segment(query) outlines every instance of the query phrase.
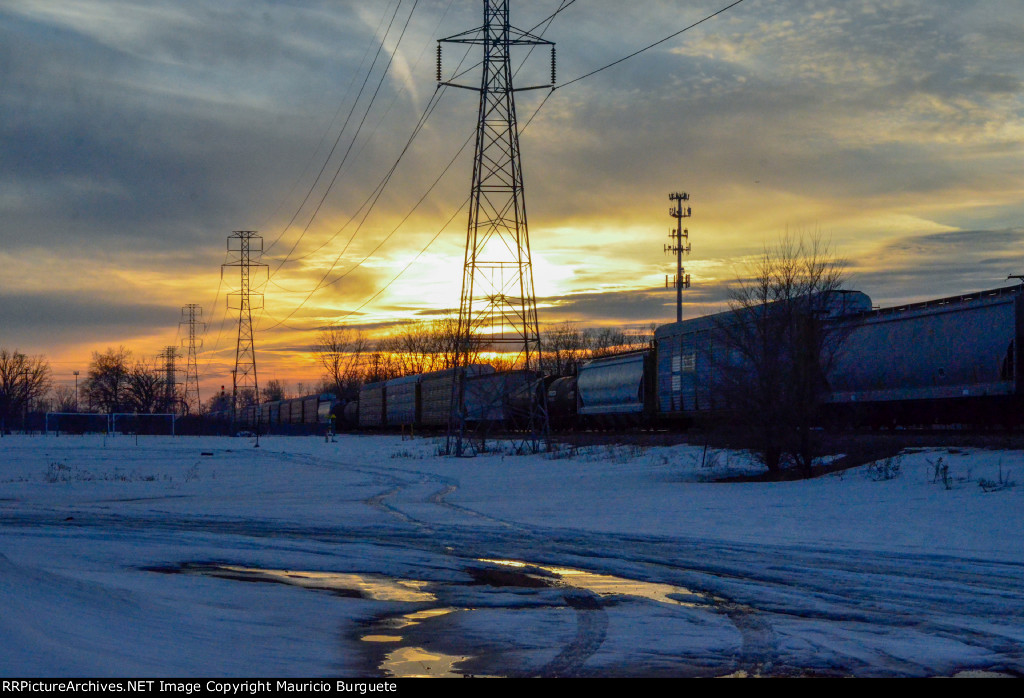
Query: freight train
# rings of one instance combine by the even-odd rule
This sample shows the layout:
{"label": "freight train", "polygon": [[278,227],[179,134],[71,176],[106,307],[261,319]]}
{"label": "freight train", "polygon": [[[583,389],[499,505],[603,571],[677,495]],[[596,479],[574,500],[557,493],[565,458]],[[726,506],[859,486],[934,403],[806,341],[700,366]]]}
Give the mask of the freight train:
{"label": "freight train", "polygon": [[[736,314],[730,311],[658,327],[650,348],[591,360],[581,365],[573,376],[549,376],[527,371],[498,372],[489,365],[471,365],[462,372],[449,369],[364,385],[357,400],[341,405],[328,395],[247,407],[238,423],[252,429],[259,422],[270,429],[290,424],[326,426],[334,414],[339,429],[381,429],[405,427],[439,430],[447,428],[453,399],[462,389],[467,424],[518,428],[543,408],[553,429],[649,427],[683,427],[719,416],[730,409],[728,391],[723,390],[723,370],[737,360],[722,338],[723,323],[736,322]],[[880,426],[942,424],[1019,424],[1024,400],[1023,366],[1019,348],[1024,332],[1024,286],[1014,286],[883,309],[873,309],[870,297],[858,291],[834,291],[824,302],[823,321],[841,341],[823,398],[827,421],[845,425]]]}
{"label": "freight train", "polygon": [[284,434],[321,433],[337,421],[338,402],[331,393],[298,398],[260,403],[239,408],[233,419],[230,410],[208,412],[204,418],[224,433],[229,430]]}

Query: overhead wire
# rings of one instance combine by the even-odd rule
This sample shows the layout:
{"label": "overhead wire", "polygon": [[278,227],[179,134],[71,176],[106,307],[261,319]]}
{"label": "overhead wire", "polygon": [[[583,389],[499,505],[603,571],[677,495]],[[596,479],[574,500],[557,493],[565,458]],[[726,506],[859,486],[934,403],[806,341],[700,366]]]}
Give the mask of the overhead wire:
{"label": "overhead wire", "polygon": [[[290,311],[287,316],[273,325],[262,329],[265,331],[274,329],[288,320],[310,300],[314,294],[322,288],[338,281],[364,262],[368,257],[356,264],[341,277],[329,283],[325,283],[327,278],[331,275],[380,198],[412,143],[435,108],[443,91],[438,87],[397,159],[374,190],[348,222],[345,227],[357,216],[362,208],[366,209],[355,230],[326,272],[298,306]],[[426,193],[401,221],[407,220],[426,196]],[[397,231],[397,226],[374,250],[374,252]],[[440,179],[440,175],[428,190],[428,194]],[[450,168],[450,162],[442,174]]]}
{"label": "overhead wire", "polygon": [[[309,258],[334,241],[352,222],[359,214],[363,207],[367,205],[377,191],[376,187],[368,196],[342,226],[342,227],[314,248],[302,254],[288,257],[285,261],[292,262],[296,262]],[[405,92],[404,86],[394,98],[383,115],[378,121],[374,129],[356,154],[358,156],[365,148],[367,143],[376,133],[382,123],[387,113],[395,103],[400,96]],[[449,4],[435,28],[436,32],[454,1],[450,0]],[[424,49],[413,65],[413,70],[417,67],[426,51],[426,49]],[[425,109],[431,110],[437,105],[431,105],[428,99],[428,104]],[[278,284],[271,281],[277,287],[290,292],[295,292],[284,288]],[[417,121],[417,125],[414,130],[421,128],[421,124]],[[274,270],[274,274],[279,271],[281,264]],[[459,65],[466,61],[464,56]]]}
{"label": "overhead wire", "polygon": [[[386,238],[374,248],[373,252],[339,277],[330,282],[324,283],[336,267],[380,198],[408,150],[437,106],[446,88],[438,85],[424,110],[413,131],[395,162],[375,188],[348,220],[328,241],[316,249],[319,250],[340,234],[358,215],[363,208],[367,207],[355,230],[328,270],[300,304],[286,315],[283,319],[275,319],[264,310],[262,313],[274,320],[274,324],[261,330],[266,331],[282,326],[291,329],[299,330],[285,323],[310,300],[317,291],[326,286],[336,283],[353,271],[381,247],[417,209],[452,165],[472,138],[467,140],[425,193]],[[455,70],[460,68],[468,56],[470,48],[466,52]],[[281,286],[270,280],[275,286]]]}
{"label": "overhead wire", "polygon": [[464,210],[470,201],[470,196],[460,205],[438,231],[416,255],[406,264],[404,268],[379,290],[356,308],[340,318],[338,322],[342,322],[358,312],[382,294],[406,272],[417,261],[448,227],[455,218]]}
{"label": "overhead wire", "polygon": [[692,29],[742,3],[745,0],[736,0],[730,4],[690,25],[613,62],[564,83],[553,88],[552,91],[563,88],[599,73],[623,62],[672,39],[689,30]]}
{"label": "overhead wire", "polygon": [[[415,0],[396,43],[394,51],[389,52],[389,58],[382,72],[379,80],[369,103],[364,111],[361,119],[355,133],[350,140],[345,152],[330,182],[324,192],[313,213],[299,237],[295,242],[287,255],[278,264],[273,271],[268,273],[267,283],[270,283],[272,277],[283,265],[294,251],[298,244],[309,229],[319,212],[331,190],[336,182],[347,159],[363,127],[375,101],[385,80],[410,23],[413,15],[419,3],[419,0]],[[304,301],[283,320],[278,321],[268,329],[272,329],[281,325],[303,306],[306,301]],[[255,323],[258,326],[262,318],[266,313],[265,305],[260,311]],[[318,288],[317,286],[307,298],[307,301]],[[387,178],[390,179],[390,172]],[[383,47],[383,39],[381,44]]]}
{"label": "overhead wire", "polygon": [[[353,135],[330,181],[327,185],[309,220],[292,247],[285,259],[281,261],[275,269],[275,273],[285,263],[290,255],[294,251],[301,240],[308,231],[338,179],[342,170],[363,127],[390,69],[398,49],[419,3],[419,0],[414,0],[413,6],[406,19],[399,36],[394,51],[389,52],[389,58],[381,74],[376,87]],[[353,109],[348,118],[350,118],[358,102],[358,98],[353,104]],[[386,39],[386,34],[381,43],[381,50],[382,50]],[[347,118],[345,126],[350,122]],[[301,204],[304,206],[308,198]],[[329,159],[325,162],[324,169]],[[370,72],[368,73],[367,80],[368,81]],[[359,93],[362,94],[362,87]],[[341,135],[339,132],[339,141]],[[366,81],[363,82],[365,87]],[[331,150],[333,155],[334,149]],[[324,170],[322,168],[321,175]]]}
{"label": "overhead wire", "polygon": [[[551,14],[526,31],[527,34],[532,34],[537,28],[546,23],[550,25],[551,21],[559,14],[573,4],[577,0],[562,0],[560,6]],[[548,27],[545,27],[545,33]],[[543,37],[543,31],[541,35]]]}
{"label": "overhead wire", "polygon": [[[274,209],[264,220],[260,227],[265,228],[291,196],[309,171],[315,157],[332,131],[331,127],[338,119],[358,78],[375,43],[380,44],[376,39],[387,18],[388,5],[386,5],[377,26],[371,35],[357,68],[353,71],[349,82],[334,114],[328,123],[316,146],[311,152],[301,173],[295,180],[288,192]],[[333,146],[319,174],[311,186],[299,208],[296,212],[296,216],[314,189],[334,150]],[[268,246],[267,251],[274,246],[287,231],[295,217],[282,230],[276,239]],[[344,128],[344,124],[338,136],[339,140]],[[369,70],[372,71],[372,63]]]}

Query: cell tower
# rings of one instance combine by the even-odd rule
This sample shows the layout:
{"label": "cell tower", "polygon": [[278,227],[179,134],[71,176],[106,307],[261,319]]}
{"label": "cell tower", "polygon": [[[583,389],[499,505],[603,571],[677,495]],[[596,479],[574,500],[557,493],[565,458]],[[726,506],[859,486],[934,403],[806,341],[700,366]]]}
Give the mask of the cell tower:
{"label": "cell tower", "polygon": [[176,412],[178,407],[177,374],[176,360],[180,355],[176,346],[167,346],[164,351],[160,354],[160,358],[163,362],[163,369],[164,395],[163,400],[166,410]]}
{"label": "cell tower", "polygon": [[[677,322],[682,322],[682,289],[690,287],[690,275],[685,272],[682,260],[684,254],[689,254],[691,249],[688,230],[683,228],[683,219],[691,216],[691,209],[688,205],[684,208],[684,202],[689,202],[689,195],[685,193],[671,193],[668,198],[676,203],[675,207],[670,209],[670,215],[678,220],[676,228],[670,232],[669,236],[672,240],[672,244],[664,247],[665,252],[670,252],[676,254],[676,274],[674,279],[670,284],[676,288],[677,302]],[[670,286],[669,278],[666,278],[666,289]]]}
{"label": "cell tower", "polygon": [[[514,92],[554,87],[554,44],[509,25],[509,0],[483,0],[484,26],[443,39],[438,44],[438,83],[480,91],[480,95],[473,176],[459,316],[456,366],[465,367],[483,350],[514,354],[516,367],[528,371],[540,367],[540,339],[533,279]],[[481,86],[477,88],[441,80],[441,46],[442,42],[483,46]],[[511,47],[547,45],[552,47],[552,81],[547,84],[514,88],[510,51]],[[462,389],[453,401],[453,418],[460,433],[465,419],[464,397]],[[534,428],[540,415],[529,415]],[[461,438],[456,448],[461,452]],[[546,418],[542,427],[546,433]]]}
{"label": "cell tower", "polygon": [[254,401],[258,402],[259,393],[256,366],[255,347],[253,334],[252,311],[263,308],[263,294],[252,290],[255,273],[267,272],[267,265],[259,262],[263,249],[263,238],[255,231],[234,231],[227,239],[227,248],[231,260],[222,265],[222,276],[225,268],[239,268],[240,282],[238,291],[227,295],[227,309],[239,310],[239,319],[235,366],[233,371],[232,412],[237,411],[239,394],[249,390]]}
{"label": "cell tower", "polygon": [[197,328],[205,328],[205,324],[202,320],[202,308],[196,304],[189,304],[182,307],[181,316],[179,327],[184,329],[185,337],[181,340],[183,345],[187,347],[187,360],[185,386],[183,397],[185,413],[200,414],[202,409],[202,405],[199,392],[197,350],[202,347],[202,338],[197,337]]}

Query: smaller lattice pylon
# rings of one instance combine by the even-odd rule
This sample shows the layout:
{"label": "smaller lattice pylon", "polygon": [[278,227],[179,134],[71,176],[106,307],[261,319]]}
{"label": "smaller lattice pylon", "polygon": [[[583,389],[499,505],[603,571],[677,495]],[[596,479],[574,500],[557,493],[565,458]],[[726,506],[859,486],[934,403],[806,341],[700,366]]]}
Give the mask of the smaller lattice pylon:
{"label": "smaller lattice pylon", "polygon": [[203,344],[203,340],[198,335],[205,331],[206,323],[202,321],[202,307],[196,304],[189,304],[182,307],[179,328],[182,335],[181,344],[185,348],[187,359],[186,374],[182,399],[183,407],[186,414],[200,414],[202,410],[202,405],[199,392],[198,367],[197,355]]}
{"label": "smaller lattice pylon", "polygon": [[226,299],[228,309],[239,310],[238,334],[235,363],[233,373],[232,410],[233,418],[238,409],[240,395],[247,399],[258,403],[259,389],[258,383],[252,311],[262,309],[264,296],[256,290],[267,282],[253,277],[267,275],[268,266],[259,261],[263,251],[263,239],[257,231],[239,230],[228,236],[227,245],[230,261],[222,265],[222,275],[224,269],[237,268],[239,275],[238,291],[229,293]]}
{"label": "smaller lattice pylon", "polygon": [[163,378],[163,393],[162,402],[164,411],[177,412],[179,407],[177,372],[176,360],[181,356],[176,346],[167,346],[159,356],[163,364],[162,372]]}

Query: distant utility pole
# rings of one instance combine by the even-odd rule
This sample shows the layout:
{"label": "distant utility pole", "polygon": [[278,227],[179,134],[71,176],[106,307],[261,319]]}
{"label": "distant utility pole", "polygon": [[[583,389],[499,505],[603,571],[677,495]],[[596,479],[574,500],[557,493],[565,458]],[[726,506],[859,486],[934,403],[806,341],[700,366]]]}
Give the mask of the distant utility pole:
{"label": "distant utility pole", "polygon": [[[478,91],[480,96],[456,350],[456,366],[464,369],[481,350],[513,354],[515,366],[526,372],[540,368],[540,340],[526,212],[525,194],[514,93],[525,89],[552,89],[554,82],[554,43],[509,25],[509,0],[483,0],[483,26],[440,40],[438,47],[438,83]],[[441,43],[469,44],[482,47],[481,82],[479,87],[442,81]],[[551,83],[513,88],[512,47],[551,46],[552,50]],[[456,451],[462,454],[461,434],[466,418],[463,389],[453,399],[453,430],[458,433]],[[528,416],[532,442],[547,436],[546,415],[532,411]]]}
{"label": "distant utility pole", "polygon": [[[684,202],[689,202],[689,194],[676,192],[669,195],[670,200],[676,203],[675,207],[670,209],[670,215],[677,220],[677,227],[670,232],[669,236],[673,241],[671,245],[664,245],[664,251],[675,253],[677,264],[676,274],[672,284],[676,288],[677,296],[677,322],[682,322],[682,289],[690,287],[690,275],[686,273],[683,264],[683,254],[689,254],[691,247],[689,241],[688,229],[683,229],[683,219],[691,217],[691,209],[687,204],[684,208]],[[669,288],[669,281],[666,276],[666,288]]]}
{"label": "distant utility pole", "polygon": [[164,351],[160,356],[164,363],[163,373],[164,377],[164,399],[165,409],[177,411],[177,375],[176,360],[180,355],[176,346],[167,346]]}
{"label": "distant utility pole", "polygon": [[259,262],[263,249],[263,238],[255,231],[234,231],[227,239],[227,250],[232,256],[230,261],[222,265],[222,276],[226,267],[239,269],[240,283],[238,292],[227,294],[227,308],[239,310],[239,317],[235,367],[233,371],[232,412],[232,422],[238,407],[239,392],[250,390],[254,401],[258,402],[259,397],[252,318],[252,310],[263,308],[263,294],[252,290],[254,273],[266,272],[267,265]]}
{"label": "distant utility pole", "polygon": [[187,361],[185,385],[183,400],[186,413],[201,414],[202,406],[199,391],[197,353],[202,346],[202,339],[197,337],[197,328],[205,328],[205,324],[202,320],[202,308],[196,304],[189,304],[182,307],[181,319],[178,327],[185,329],[185,337],[181,340],[183,345],[187,347]]}

